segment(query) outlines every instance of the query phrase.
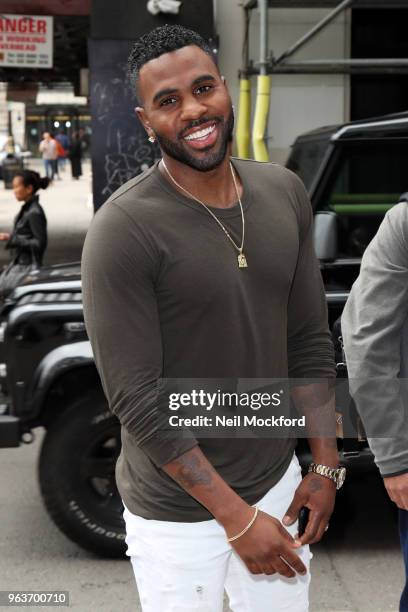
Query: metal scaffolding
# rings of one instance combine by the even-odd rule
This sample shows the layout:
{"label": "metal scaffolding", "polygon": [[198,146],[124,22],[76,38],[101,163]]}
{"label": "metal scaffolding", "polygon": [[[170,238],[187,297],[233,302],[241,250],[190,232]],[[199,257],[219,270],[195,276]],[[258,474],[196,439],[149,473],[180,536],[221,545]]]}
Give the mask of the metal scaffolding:
{"label": "metal scaffolding", "polygon": [[[302,48],[338,16],[351,7],[366,8],[399,8],[407,6],[406,0],[372,0],[304,0],[268,0],[245,0],[243,5],[245,26],[243,52],[243,63],[240,73],[240,100],[237,130],[237,144],[239,157],[249,157],[251,136],[250,118],[251,110],[251,93],[250,76],[257,75],[257,91],[252,136],[252,142],[255,159],[266,162],[269,158],[267,147],[265,142],[268,118],[271,81],[271,74],[282,74],[408,74],[408,58],[388,59],[381,58],[373,59],[322,59],[299,61],[290,61],[294,54]],[[268,9],[272,7],[314,8],[331,7],[331,11],[276,59],[269,50],[268,31]],[[260,23],[259,48],[259,61],[255,62],[249,58],[249,27],[251,11],[259,7]]]}
{"label": "metal scaffolding", "polygon": [[[246,0],[243,5],[246,16],[249,20],[249,12],[258,6],[260,13],[260,55],[259,62],[254,63],[250,61],[242,70],[246,75],[261,74],[328,74],[332,73],[341,74],[408,74],[408,58],[398,59],[385,59],[381,58],[365,59],[327,59],[292,62],[287,60],[302,48],[329,24],[340,14],[349,8],[362,6],[367,7],[371,4],[375,6],[384,6],[384,2],[371,2],[359,0],[344,0],[336,6],[308,32],[277,58],[272,57],[268,50],[268,0]],[[334,4],[323,0],[311,2],[272,2],[272,6],[287,6],[294,7],[304,6],[322,7]],[[407,6],[406,2],[396,1],[387,3],[387,8]]]}

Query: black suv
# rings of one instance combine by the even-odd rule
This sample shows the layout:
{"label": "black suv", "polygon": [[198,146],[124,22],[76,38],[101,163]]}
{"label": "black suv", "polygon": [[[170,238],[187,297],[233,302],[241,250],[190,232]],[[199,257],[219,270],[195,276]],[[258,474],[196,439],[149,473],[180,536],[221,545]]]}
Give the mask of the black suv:
{"label": "black suv", "polygon": [[[47,510],[63,532],[82,546],[104,556],[122,557],[125,549],[121,499],[115,485],[115,465],[120,449],[120,425],[108,408],[94,362],[83,319],[81,292],[80,263],[48,267],[26,279],[7,300],[1,312],[0,333],[0,379],[2,394],[0,405],[0,447],[12,447],[32,440],[34,428],[43,427],[46,431],[39,460],[39,475],[41,490]],[[341,359],[340,333],[336,325],[352,284],[358,274],[362,253],[377,229],[386,211],[398,201],[401,193],[408,190],[406,167],[408,156],[408,112],[316,130],[298,138],[294,144],[287,166],[299,174],[308,189],[315,213],[315,243],[325,284],[331,325],[340,363]],[[339,445],[344,463],[372,461],[365,440],[345,434],[349,419],[343,419],[343,432],[339,419]],[[341,414],[343,399],[337,399],[337,408]],[[339,364],[339,376],[345,376],[345,368]]]}

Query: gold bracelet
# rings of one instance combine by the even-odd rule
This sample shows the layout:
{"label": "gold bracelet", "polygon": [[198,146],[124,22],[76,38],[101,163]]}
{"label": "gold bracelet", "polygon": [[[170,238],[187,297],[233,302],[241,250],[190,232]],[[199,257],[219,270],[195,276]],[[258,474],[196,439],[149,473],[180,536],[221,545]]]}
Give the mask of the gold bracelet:
{"label": "gold bracelet", "polygon": [[234,536],[227,539],[228,542],[232,542],[236,540],[246,533],[253,524],[255,521],[258,514],[258,507],[255,506],[255,511],[253,516],[250,522],[249,523],[241,532]]}

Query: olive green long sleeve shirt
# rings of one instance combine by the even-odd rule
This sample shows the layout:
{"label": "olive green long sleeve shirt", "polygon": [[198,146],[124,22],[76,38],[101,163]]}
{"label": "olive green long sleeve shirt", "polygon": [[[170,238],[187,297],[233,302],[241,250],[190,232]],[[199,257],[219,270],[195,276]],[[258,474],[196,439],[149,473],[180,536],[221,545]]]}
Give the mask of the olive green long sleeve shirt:
{"label": "olive green long sleeve shirt", "polygon": [[[290,463],[295,444],[293,439],[244,439],[196,438],[189,430],[172,440],[161,434],[160,379],[212,379],[310,377],[334,377],[334,363],[323,285],[313,246],[312,211],[303,185],[296,175],[277,164],[231,159],[243,183],[242,201],[245,217],[245,252],[249,268],[238,268],[236,251],[214,219],[199,203],[182,195],[161,175],[157,164],[121,187],[96,213],[85,240],[82,258],[82,280],[85,323],[104,390],[111,410],[119,419],[122,427],[122,449],[116,467],[117,487],[127,507],[134,513],[150,519],[193,522],[213,517],[160,468],[197,444],[228,484],[250,503],[255,503],[281,478]],[[239,245],[242,229],[239,203],[229,208],[212,208]]]}

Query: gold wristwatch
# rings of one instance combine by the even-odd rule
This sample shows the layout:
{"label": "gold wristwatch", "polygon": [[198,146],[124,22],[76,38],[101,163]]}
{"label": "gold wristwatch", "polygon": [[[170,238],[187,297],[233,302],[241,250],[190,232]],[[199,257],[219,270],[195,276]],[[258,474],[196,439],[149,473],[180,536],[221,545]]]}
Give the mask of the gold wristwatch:
{"label": "gold wristwatch", "polygon": [[315,473],[328,478],[334,482],[335,482],[337,491],[341,488],[344,483],[346,475],[346,467],[332,468],[327,466],[319,464],[311,463],[308,469],[308,473]]}

